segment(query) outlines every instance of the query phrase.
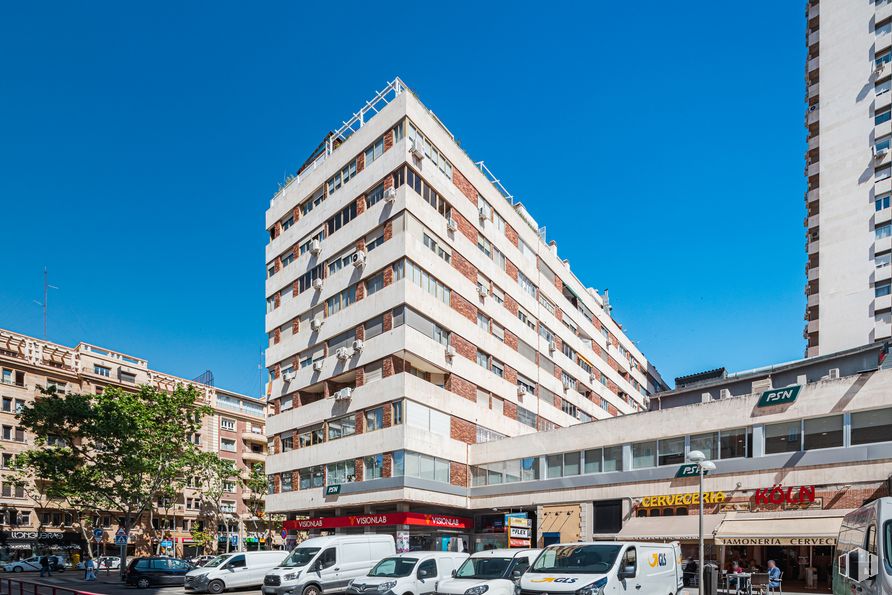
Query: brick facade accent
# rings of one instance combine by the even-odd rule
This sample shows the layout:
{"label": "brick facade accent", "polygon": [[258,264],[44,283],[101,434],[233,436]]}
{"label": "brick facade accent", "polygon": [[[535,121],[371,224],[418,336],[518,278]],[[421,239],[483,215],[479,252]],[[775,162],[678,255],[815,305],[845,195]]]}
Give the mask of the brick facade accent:
{"label": "brick facade accent", "polygon": [[504,379],[508,382],[512,384],[517,384],[517,380],[518,374],[516,370],[511,367],[506,365],[504,368]]}
{"label": "brick facade accent", "polygon": [[358,216],[365,212],[366,208],[366,195],[360,195],[356,200],[356,212]]}
{"label": "brick facade accent", "polygon": [[364,461],[362,457],[357,457],[354,462],[355,466],[355,481],[363,481],[364,469]]}
{"label": "brick facade accent", "polygon": [[511,277],[514,281],[518,281],[518,270],[516,266],[510,261],[506,261],[506,268],[505,270],[509,277]]}
{"label": "brick facade accent", "polygon": [[445,390],[454,393],[471,401],[476,402],[477,394],[476,385],[452,373],[447,375],[445,383]]}
{"label": "brick facade accent", "polygon": [[459,232],[463,234],[469,241],[476,245],[477,241],[477,231],[475,227],[456,210],[453,209],[451,213],[452,218],[456,221]]}
{"label": "brick facade accent", "polygon": [[450,306],[460,314],[476,324],[477,318],[477,308],[461,296],[455,291],[450,291]]}
{"label": "brick facade accent", "polygon": [[456,167],[453,167],[453,182],[459,191],[469,199],[476,207],[478,203],[477,197],[479,195],[474,187],[463,175]]}
{"label": "brick facade accent", "polygon": [[467,444],[476,444],[476,425],[466,420],[452,416],[450,424],[450,438],[461,441]]}
{"label": "brick facade accent", "polygon": [[511,419],[517,420],[517,405],[510,401],[506,400],[504,402],[504,407],[503,411],[505,416]]}
{"label": "brick facade accent", "polygon": [[393,328],[393,316],[392,311],[388,310],[383,315],[383,322],[382,326],[383,332],[391,331]]}
{"label": "brick facade accent", "polygon": [[450,484],[458,486],[467,487],[468,485],[468,469],[467,465],[455,462],[450,462]]}
{"label": "brick facade accent", "polygon": [[515,316],[517,316],[519,310],[519,306],[517,302],[509,295],[505,294],[503,306],[510,312]]}
{"label": "brick facade accent", "polygon": [[365,166],[364,157],[364,153],[361,153],[357,156],[356,161],[356,169],[357,173],[361,172],[364,168]]}
{"label": "brick facade accent", "polygon": [[382,472],[382,477],[392,477],[393,466],[392,453],[384,453],[383,457]]}
{"label": "brick facade accent", "polygon": [[509,331],[505,330],[504,333],[504,343],[508,346],[516,351],[518,348],[518,337]]}
{"label": "brick facade accent", "polygon": [[385,242],[393,238],[393,221],[388,221],[384,226],[383,235],[383,239]]}
{"label": "brick facade accent", "polygon": [[519,246],[519,237],[515,229],[511,226],[506,223],[505,234],[506,237],[510,242],[516,246]]}
{"label": "brick facade accent", "polygon": [[384,134],[384,150],[385,152],[393,147],[393,134],[390,130]]}
{"label": "brick facade accent", "polygon": [[473,265],[458,252],[454,250],[452,254],[451,263],[453,267],[474,284],[478,283],[478,272],[475,266]]}
{"label": "brick facade accent", "polygon": [[[468,359],[468,360],[476,362],[477,350],[474,344],[471,343],[455,333],[451,333],[450,338],[451,345],[455,348],[457,354]],[[476,321],[476,314],[474,319]]]}

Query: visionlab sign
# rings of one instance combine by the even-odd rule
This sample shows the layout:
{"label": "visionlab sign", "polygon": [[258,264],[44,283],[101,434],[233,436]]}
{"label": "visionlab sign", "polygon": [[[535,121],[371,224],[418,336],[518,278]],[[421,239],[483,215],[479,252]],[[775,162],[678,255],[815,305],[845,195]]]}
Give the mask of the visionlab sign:
{"label": "visionlab sign", "polygon": [[443,515],[404,512],[400,513],[389,513],[334,517],[324,517],[286,521],[282,524],[285,529],[302,531],[348,527],[354,527],[400,525],[407,525],[457,529],[470,529],[473,525],[473,521],[468,518]]}
{"label": "visionlab sign", "polygon": [[790,404],[796,401],[801,389],[801,385],[794,385],[787,387],[769,390],[762,393],[758,402],[757,407],[761,408],[773,406]]}

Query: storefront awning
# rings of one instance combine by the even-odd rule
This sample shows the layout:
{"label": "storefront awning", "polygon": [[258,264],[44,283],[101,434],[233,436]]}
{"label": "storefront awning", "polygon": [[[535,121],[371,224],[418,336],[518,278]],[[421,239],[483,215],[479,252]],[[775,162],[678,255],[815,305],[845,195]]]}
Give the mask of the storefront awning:
{"label": "storefront awning", "polygon": [[[763,515],[728,515],[716,531],[716,543],[722,545],[835,545],[842,518],[849,510],[836,510],[832,511],[817,511],[825,514],[798,514],[788,512],[783,514]],[[810,513],[813,511],[800,511],[804,513]]]}
{"label": "storefront awning", "polygon": [[[649,517],[635,517],[626,522],[616,536],[616,540],[694,540],[699,539],[699,515],[683,515],[681,516]],[[715,529],[725,518],[725,514],[706,514],[704,518],[704,539],[712,540]]]}

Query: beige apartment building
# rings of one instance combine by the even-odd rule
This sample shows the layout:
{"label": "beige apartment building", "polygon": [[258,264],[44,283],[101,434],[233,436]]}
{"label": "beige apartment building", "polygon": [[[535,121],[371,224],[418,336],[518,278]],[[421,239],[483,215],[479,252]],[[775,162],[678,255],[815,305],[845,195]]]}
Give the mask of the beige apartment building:
{"label": "beige apartment building", "polygon": [[[468,449],[476,444],[645,411],[651,394],[666,388],[660,376],[613,317],[606,292],[600,292],[579,280],[534,218],[481,163],[473,162],[443,123],[397,78],[368,102],[344,126],[327,136],[294,177],[274,196],[267,212],[266,285],[271,414],[266,428],[274,449],[267,462],[271,493],[267,499],[268,510],[297,516],[398,512],[412,525],[422,514],[449,512],[469,486]],[[413,531],[411,547],[434,548],[430,531]]]}
{"label": "beige apartment building", "polygon": [[[109,386],[132,388],[145,384],[161,389],[172,389],[178,384],[196,385],[214,412],[205,419],[202,430],[192,437],[203,448],[233,461],[244,475],[253,463],[264,463],[266,455],[265,418],[266,406],[263,401],[149,369],[147,360],[85,343],[70,348],[0,328],[0,498],[0,557],[7,559],[31,554],[35,550],[80,550],[83,546],[82,534],[73,528],[73,516],[57,508],[42,508],[28,496],[27,490],[10,484],[6,472],[16,454],[33,446],[33,437],[17,426],[16,411],[39,394],[39,387],[54,387],[61,392],[96,393]],[[173,506],[155,511],[131,532],[129,549],[132,553],[157,551],[160,540],[170,540],[173,546],[166,550],[181,556],[196,553],[190,531],[199,520],[202,494],[188,487]],[[222,498],[222,509],[228,516],[230,548],[258,547],[265,534],[247,512],[245,490],[233,481]],[[103,531],[97,550],[115,553],[114,534],[119,525],[118,515],[110,511],[97,519]],[[226,549],[225,541],[219,547]]]}
{"label": "beige apartment building", "polygon": [[892,190],[892,38],[892,4],[887,0],[852,2],[837,0],[809,0],[806,5],[808,60],[805,68],[807,109],[806,196],[807,297],[805,334],[807,356],[828,354],[892,337],[892,212],[889,201]]}

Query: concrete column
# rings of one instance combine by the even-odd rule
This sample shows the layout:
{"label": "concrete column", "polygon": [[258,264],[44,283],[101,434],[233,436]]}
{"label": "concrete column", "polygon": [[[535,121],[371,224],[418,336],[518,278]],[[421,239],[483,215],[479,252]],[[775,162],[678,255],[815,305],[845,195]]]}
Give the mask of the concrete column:
{"label": "concrete column", "polygon": [[751,447],[752,458],[765,456],[765,445],[764,424],[757,424],[753,426],[751,438],[752,442]]}

